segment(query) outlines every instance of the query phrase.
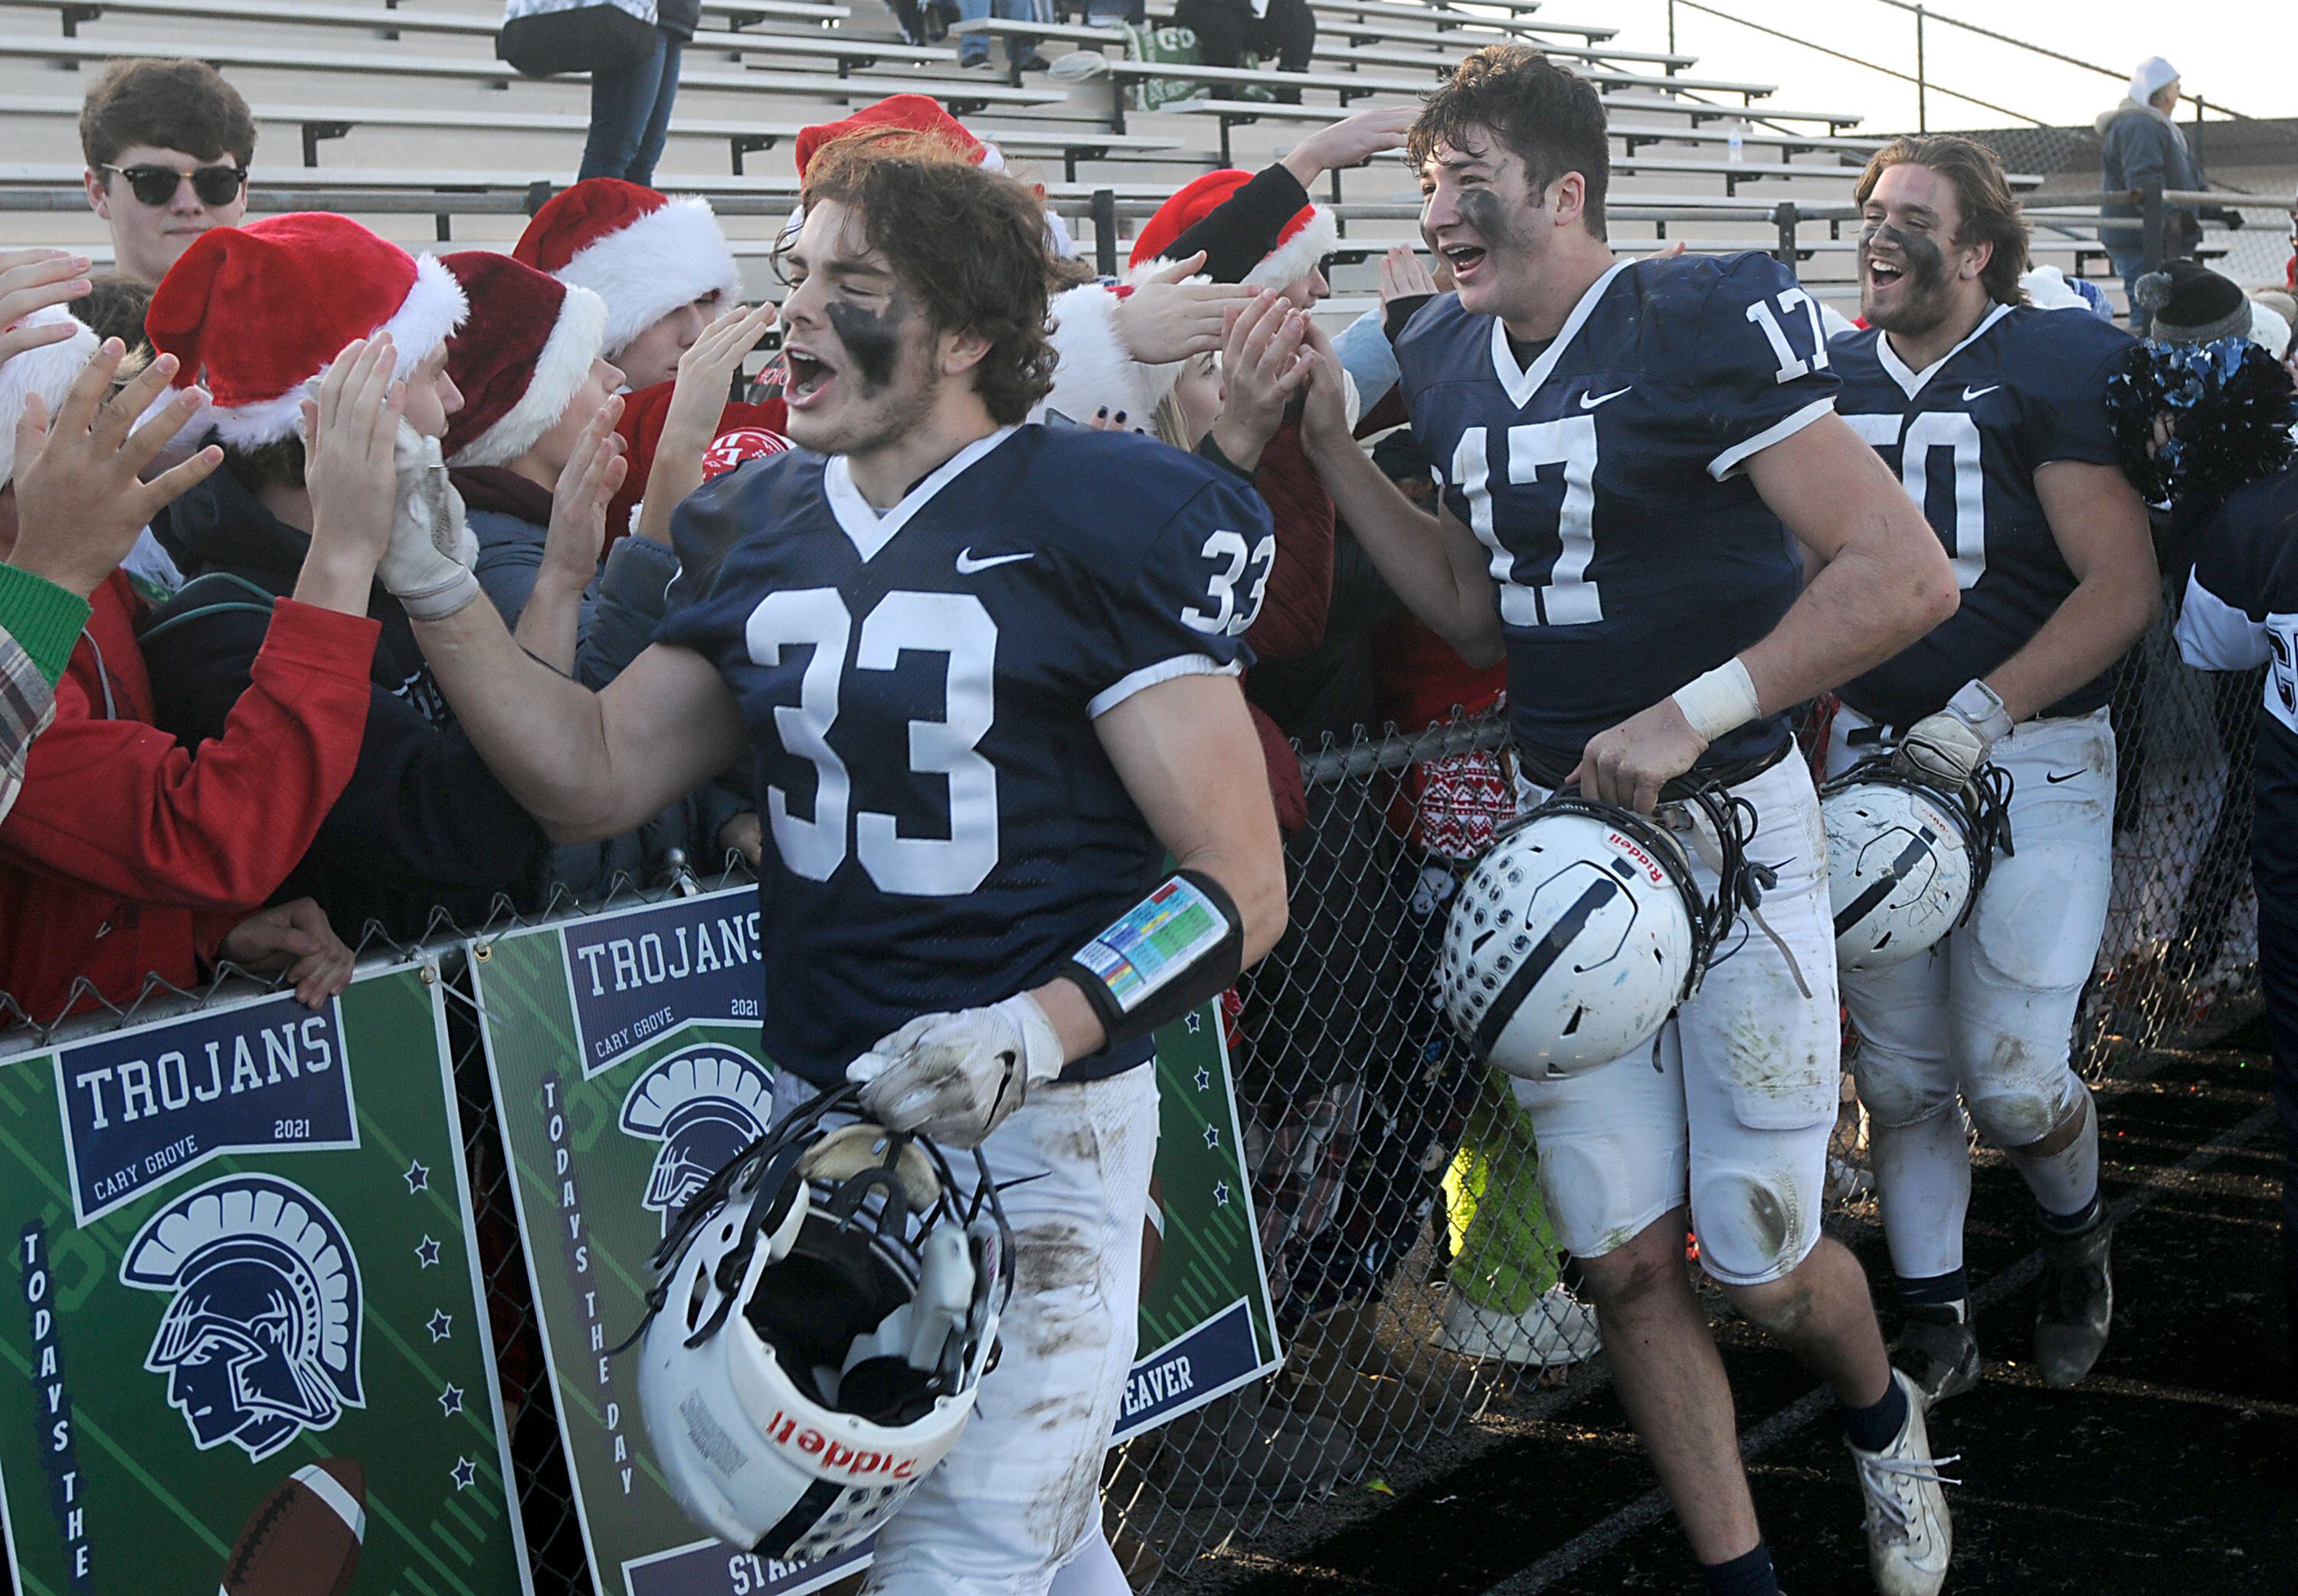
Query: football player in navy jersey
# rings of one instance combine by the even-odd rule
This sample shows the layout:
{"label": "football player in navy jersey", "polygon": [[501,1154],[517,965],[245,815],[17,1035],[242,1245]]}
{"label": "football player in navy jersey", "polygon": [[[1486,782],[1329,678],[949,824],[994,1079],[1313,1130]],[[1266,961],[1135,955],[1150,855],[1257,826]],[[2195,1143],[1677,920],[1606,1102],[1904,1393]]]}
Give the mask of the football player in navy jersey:
{"label": "football player in navy jersey", "polygon": [[2035,1361],[2046,1384],[2063,1387],[2084,1377],[2105,1343],[2111,1310],[2108,1225],[2099,1200],[2096,1119],[2087,1087],[2069,1065],[2073,1017],[2104,933],[2111,886],[2115,747],[2106,707],[2110,670],[2157,614],[2161,591],[2144,504],[2117,465],[2105,405],[2107,369],[2132,339],[2086,310],[2045,310],[2023,303],[2029,232],[1994,152],[1966,138],[1897,139],[1873,156],[1856,192],[1864,217],[1859,259],[1865,329],[1837,335],[1829,352],[1843,385],[1836,408],[1903,482],[1952,558],[1963,596],[1955,615],[1909,648],[1844,685],[1829,749],[1831,771],[1889,746],[1901,761],[1955,791],[1989,757],[2014,780],[2009,811],[2014,853],[1996,859],[1967,921],[1928,953],[1888,967],[1845,973],[1842,993],[1861,1039],[1855,1064],[1904,1323],[1895,1356],[1933,1401],[1971,1388],[1980,1371],[1962,1252],[1971,1181],[1965,1115],[2022,1175],[2040,1206],[2046,1272],[2035,1328]]}
{"label": "football player in navy jersey", "polygon": [[702,490],[678,510],[674,536],[692,565],[708,550],[715,571],[624,674],[595,696],[523,656],[450,557],[393,544],[426,649],[492,765],[557,838],[611,834],[740,759],[752,760],[768,828],[759,890],[765,1050],[778,1065],[778,1111],[853,1079],[880,1122],[983,1150],[1014,1233],[1017,1287],[999,1327],[1002,1352],[962,1439],[880,1535],[868,1589],[907,1596],[1125,1591],[1099,1526],[1098,1476],[1134,1349],[1139,1245],[1158,1123],[1151,1030],[1223,991],[1282,930],[1285,886],[1277,831],[1236,671],[1274,550],[1268,512],[1240,475],[1142,435],[1020,425],[1052,376],[1046,305],[1059,269],[1046,255],[1040,202],[1014,180],[899,141],[851,140],[810,162],[803,227],[784,255],[790,452],[751,462]]}
{"label": "football player in navy jersey", "polygon": [[1872,454],[1837,417],[1817,304],[1764,255],[1619,261],[1604,238],[1608,137],[1594,87],[1522,46],[1476,51],[1427,102],[1409,145],[1426,194],[1421,230],[1459,285],[1418,310],[1396,345],[1412,426],[1444,478],[1441,517],[1412,507],[1345,436],[1327,364],[1318,366],[1306,415],[1315,458],[1345,518],[1405,603],[1473,664],[1507,656],[1515,743],[1526,781],[1650,812],[1687,773],[1726,784],[1758,817],[1748,854],[1777,873],[1760,910],[1768,929],[1733,945],[1653,1047],[1567,1079],[1513,1083],[1535,1122],[1543,1197],[1559,1239],[1582,1260],[1619,1390],[1714,1592],[1776,1590],[1738,1454],[1731,1393],[1682,1262],[1687,1220],[1698,1228],[1701,1266],[1738,1306],[1819,1371],[1836,1393],[1866,1500],[1872,1567],[1887,1593],[1936,1592],[1950,1551],[1949,1520],[1913,1388],[1889,1368],[1860,1264],[1819,1228],[1839,1067],[1832,937],[1816,797],[1782,712],[1903,649],[1954,608],[1954,580],[1936,540]]}

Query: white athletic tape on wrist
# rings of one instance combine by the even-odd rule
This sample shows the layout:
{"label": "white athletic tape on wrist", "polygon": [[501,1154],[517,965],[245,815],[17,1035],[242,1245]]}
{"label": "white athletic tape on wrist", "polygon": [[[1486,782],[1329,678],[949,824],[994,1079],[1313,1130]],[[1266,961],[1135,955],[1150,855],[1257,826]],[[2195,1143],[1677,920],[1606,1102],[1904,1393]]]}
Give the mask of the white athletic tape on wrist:
{"label": "white athletic tape on wrist", "polygon": [[1680,688],[1672,697],[1689,724],[1709,744],[1761,715],[1759,698],[1745,665],[1736,657]]}

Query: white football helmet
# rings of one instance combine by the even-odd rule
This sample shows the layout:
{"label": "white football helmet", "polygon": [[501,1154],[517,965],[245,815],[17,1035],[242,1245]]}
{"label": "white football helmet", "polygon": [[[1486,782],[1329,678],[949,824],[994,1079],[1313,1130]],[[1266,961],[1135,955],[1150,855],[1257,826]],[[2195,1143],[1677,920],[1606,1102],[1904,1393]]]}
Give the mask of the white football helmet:
{"label": "white football helmet", "polygon": [[968,1208],[947,1162],[931,1143],[864,1121],[824,1125],[856,1111],[851,1088],[825,1095],[758,1140],[722,1170],[679,1213],[655,1259],[657,1274],[641,1351],[640,1399],[647,1432],[673,1493],[696,1524],[760,1556],[820,1561],[871,1536],[954,1445],[969,1418],[1012,1285],[1012,1240],[984,1168]]}
{"label": "white football helmet", "polygon": [[1576,798],[1559,796],[1503,830],[1459,890],[1449,918],[1438,972],[1440,1004],[1451,1024],[1488,1062],[1513,1076],[1547,1079],[1588,1070],[1628,1054],[1654,1035],[1672,1011],[1695,989],[1718,930],[1715,906],[1697,891],[1685,853],[1668,831],[1642,816]]}
{"label": "white football helmet", "polygon": [[1968,915],[1998,846],[2010,852],[2007,819],[2008,774],[1989,765],[1976,773],[1969,797],[1956,795],[1896,767],[1887,756],[1863,760],[1828,783],[1822,790],[1822,814],[1829,851],[1830,891],[1839,969],[1855,972],[1889,967],[1930,949]]}

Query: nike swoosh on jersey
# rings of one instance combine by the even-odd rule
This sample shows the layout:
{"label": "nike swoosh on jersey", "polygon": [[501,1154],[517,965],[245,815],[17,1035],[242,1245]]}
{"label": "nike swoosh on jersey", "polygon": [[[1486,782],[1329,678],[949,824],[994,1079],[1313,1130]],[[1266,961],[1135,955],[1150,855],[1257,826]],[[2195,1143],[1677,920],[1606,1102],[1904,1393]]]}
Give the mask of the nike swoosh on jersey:
{"label": "nike swoosh on jersey", "polygon": [[971,575],[1004,564],[1029,560],[1034,558],[1033,550],[992,557],[972,558],[970,545],[959,552],[955,560],[955,570],[961,575]]}
{"label": "nike swoosh on jersey", "polygon": [[2062,773],[2046,773],[2046,784],[2056,785],[2073,779],[2082,773],[2079,770]]}
{"label": "nike swoosh on jersey", "polygon": [[1994,385],[1988,386],[1974,389],[1967,385],[1963,392],[1963,399],[1965,403],[1998,390],[2001,385]]}
{"label": "nike swoosh on jersey", "polygon": [[1583,393],[1579,399],[1579,406],[1583,409],[1591,409],[1632,391],[1633,385],[1600,396]]}

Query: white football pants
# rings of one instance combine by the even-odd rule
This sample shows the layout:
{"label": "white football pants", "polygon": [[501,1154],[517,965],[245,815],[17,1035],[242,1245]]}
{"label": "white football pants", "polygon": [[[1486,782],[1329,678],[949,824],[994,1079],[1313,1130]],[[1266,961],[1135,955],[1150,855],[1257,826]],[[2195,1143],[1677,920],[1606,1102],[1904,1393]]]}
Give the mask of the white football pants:
{"label": "white football pants", "polygon": [[[1865,1108],[1886,1237],[1896,1273],[1909,1279],[1936,1277],[1960,1269],[1970,1183],[1967,1139],[1957,1099],[1988,1142],[2008,1151],[2045,1138],[2084,1098],[2086,1087],[2069,1065],[2073,1018],[2104,933],[2111,889],[2115,748],[2106,710],[2087,715],[2025,721],[1993,747],[1992,759],[2014,780],[2009,809],[2015,855],[1996,856],[1968,921],[1926,953],[1890,967],[1842,975],[1843,997],[1861,1040],[1854,1067]],[[2080,1137],[2064,1171],[2013,1160],[2046,1207],[2071,1212],[2095,1188],[2095,1129]],[[1845,707],[1836,715],[1827,763],[1831,777],[1872,749],[1844,747],[1845,732],[1873,724]]]}
{"label": "white football pants", "polygon": [[[1534,1122],[1542,1195],[1558,1244],[1577,1256],[1600,1257],[1616,1250],[1666,1212],[1689,1202],[1705,1272],[1727,1284],[1755,1285],[1783,1278],[1805,1260],[1820,1236],[1828,1143],[1839,1110],[1839,1026],[1825,848],[1815,793],[1803,759],[1794,755],[1732,790],[1754,806],[1759,823],[1747,856],[1778,872],[1759,913],[1792,954],[1802,984],[1781,948],[1743,912],[1698,992],[1652,1042],[1616,1061],[1562,1079],[1509,1083]],[[1713,894],[1718,878],[1692,848],[1699,889]]]}
{"label": "white football pants", "polygon": [[[987,1140],[983,1149],[1015,1239],[1015,1291],[999,1325],[1000,1360],[981,1383],[973,1414],[953,1450],[918,1485],[880,1535],[865,1591],[892,1596],[1041,1596],[1070,1559],[1102,1552],[1099,1479],[1136,1349],[1141,1241],[1159,1125],[1154,1068],[1145,1065],[1101,1081],[1034,1087],[1024,1104]],[[776,1112],[788,1113],[814,1095],[809,1085],[786,1073],[776,1079]],[[949,1148],[950,1162],[963,1182],[973,1174],[971,1157]]]}

